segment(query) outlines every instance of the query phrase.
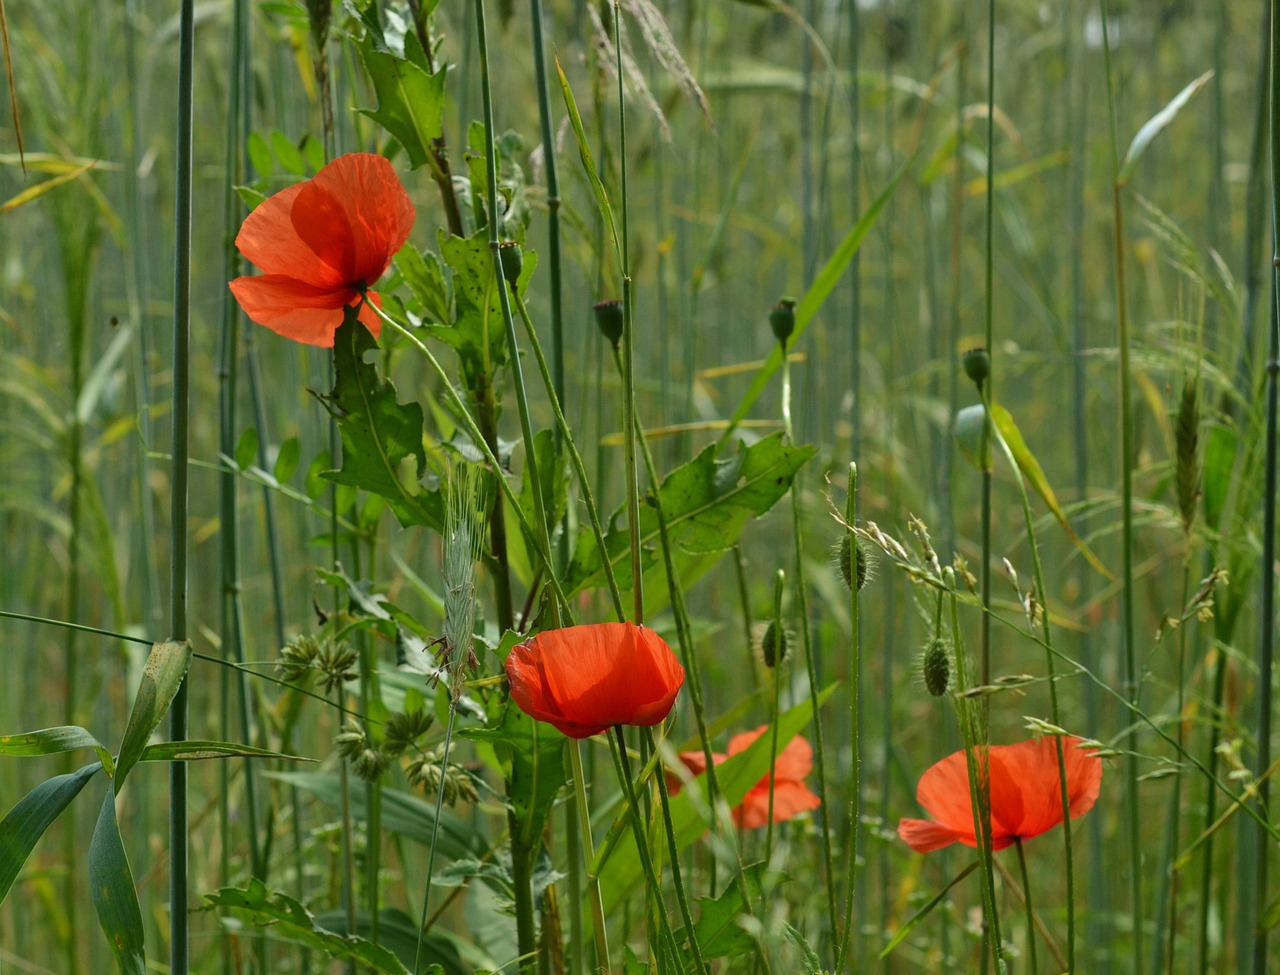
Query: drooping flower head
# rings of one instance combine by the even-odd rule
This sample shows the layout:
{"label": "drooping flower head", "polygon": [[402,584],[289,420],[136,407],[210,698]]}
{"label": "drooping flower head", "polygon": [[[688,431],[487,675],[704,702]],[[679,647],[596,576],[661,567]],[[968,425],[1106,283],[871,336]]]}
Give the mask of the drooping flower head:
{"label": "drooping flower head", "polygon": [[[386,272],[393,255],[405,244],[415,219],[415,210],[391,163],[377,154],[359,153],[344,155],[324,166],[313,178],[294,185],[263,201],[245,220],[235,242],[241,253],[264,273],[257,276],[241,276],[229,285],[248,317],[286,337],[306,344],[331,347],[345,307],[358,304],[364,291]],[[377,337],[381,327],[377,314],[366,303],[358,318]],[[375,291],[367,291],[367,300],[381,303]]]}
{"label": "drooping flower head", "polygon": [[[1055,738],[1049,736],[1012,745],[989,747],[990,800],[993,849],[1000,850],[1013,844],[1015,840],[1032,838],[1064,822]],[[918,852],[929,852],[957,842],[976,848],[973,811],[965,751],[952,754],[926,770],[918,784],[917,799],[934,820],[900,819],[898,835]],[[1064,737],[1062,741],[1070,816],[1076,818],[1091,809],[1099,795],[1103,762],[1092,752],[1084,749],[1079,738]]]}
{"label": "drooping flower head", "polygon": [[538,720],[548,722],[570,737],[587,738],[618,724],[653,726],[666,718],[684,681],[684,671],[668,644],[652,630],[628,622],[588,624],[546,631],[514,647],[504,663],[513,699],[521,710]]}
{"label": "drooping flower head", "polygon": [[[778,753],[775,764],[773,814],[773,823],[780,823],[817,808],[821,803],[820,798],[805,786],[803,781],[812,769],[812,746],[801,736],[796,736]],[[731,811],[735,824],[743,828],[764,827],[769,821],[769,776],[767,772],[747,793],[740,804]],[[737,734],[730,739],[727,754],[711,753],[716,765],[745,750],[769,729],[766,724],[754,730]],[[706,758],[702,751],[680,752],[681,761],[695,777],[706,772]],[[668,774],[668,785],[673,795],[679,792],[681,784],[678,778]]]}

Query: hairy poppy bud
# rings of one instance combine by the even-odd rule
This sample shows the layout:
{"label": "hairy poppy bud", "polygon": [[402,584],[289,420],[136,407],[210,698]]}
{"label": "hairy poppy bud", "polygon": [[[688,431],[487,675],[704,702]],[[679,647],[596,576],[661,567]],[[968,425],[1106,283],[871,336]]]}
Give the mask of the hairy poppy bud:
{"label": "hairy poppy bud", "polygon": [[516,287],[522,268],[522,249],[519,243],[515,241],[504,241],[498,244],[498,253],[500,265],[504,279],[512,288]]}
{"label": "hairy poppy bud", "polygon": [[796,300],[784,296],[771,310],[769,314],[769,324],[775,336],[779,342],[785,344],[795,330],[795,310]]}
{"label": "hairy poppy bud", "polygon": [[611,299],[596,303],[593,307],[598,327],[607,340],[616,348],[622,336],[624,327],[624,315],[623,302],[618,299]]}
{"label": "hairy poppy bud", "polygon": [[785,630],[777,627],[775,622],[770,621],[765,628],[759,642],[759,652],[761,660],[767,668],[772,669],[788,659],[790,651],[790,641]]}
{"label": "hairy poppy bud", "polygon": [[950,682],[950,662],[945,641],[936,637],[927,646],[921,658],[921,673],[925,687],[932,696],[941,698],[946,692]]}
{"label": "hairy poppy bud", "polygon": [[962,365],[967,376],[977,385],[981,387],[989,376],[990,370],[990,355],[987,349],[979,347],[968,350],[962,354]]}
{"label": "hairy poppy bud", "polygon": [[851,551],[856,553],[856,570],[857,588],[860,592],[865,586],[868,579],[868,565],[867,558],[861,546],[852,540],[852,535],[847,532],[842,538],[839,546],[838,559],[839,569],[847,587],[853,588],[853,568],[855,559],[851,558]]}

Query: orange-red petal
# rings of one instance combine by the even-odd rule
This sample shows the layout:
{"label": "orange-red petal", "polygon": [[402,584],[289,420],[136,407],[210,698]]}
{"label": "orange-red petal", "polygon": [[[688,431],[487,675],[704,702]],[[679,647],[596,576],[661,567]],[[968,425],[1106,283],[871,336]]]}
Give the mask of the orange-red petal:
{"label": "orange-red petal", "polygon": [[546,631],[512,649],[505,663],[513,700],[531,717],[550,723],[570,737],[586,738],[616,724],[655,725],[667,716],[684,681],[684,671],[668,645],[651,630],[628,623],[600,623]]}
{"label": "orange-red petal", "polygon": [[[1003,849],[1018,839],[1027,839],[1051,829],[1064,821],[1057,758],[1057,738],[1046,737],[1011,745],[990,747],[989,752],[992,848]],[[899,835],[918,852],[927,852],[957,841],[975,848],[976,843],[966,757],[962,750],[944,758],[924,772],[917,787],[917,799],[935,821],[904,819],[899,823]],[[1087,812],[1097,800],[1103,766],[1096,756],[1080,747],[1080,739],[1064,737],[1062,741],[1067,779],[1070,816],[1074,818]]]}
{"label": "orange-red petal", "polygon": [[[343,321],[344,306],[357,304],[361,299],[359,292],[347,287],[324,289],[283,274],[267,274],[256,276],[243,276],[230,282],[230,288],[248,317],[284,336],[306,344],[327,347],[333,346],[334,334]],[[382,324],[375,311],[366,305],[360,309],[359,319],[377,338]],[[369,300],[378,300],[376,293],[369,292]]]}
{"label": "orange-red petal", "polygon": [[[805,812],[817,809],[821,803],[820,798],[801,782],[785,779],[779,774],[774,786],[773,809],[773,823],[781,823]],[[744,828],[754,828],[766,825],[769,820],[769,796],[768,775],[748,792],[740,805],[733,810],[734,822]]]}

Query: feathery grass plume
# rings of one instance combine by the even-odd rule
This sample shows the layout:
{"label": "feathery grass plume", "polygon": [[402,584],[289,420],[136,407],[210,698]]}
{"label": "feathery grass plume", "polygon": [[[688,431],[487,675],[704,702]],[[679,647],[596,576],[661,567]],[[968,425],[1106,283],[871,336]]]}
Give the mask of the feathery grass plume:
{"label": "feathery grass plume", "polygon": [[664,142],[671,142],[672,135],[669,123],[657,99],[645,81],[644,72],[636,62],[631,50],[630,42],[625,36],[621,39],[620,60],[614,46],[617,39],[611,36],[594,4],[585,4],[591,22],[600,54],[598,64],[608,77],[616,80],[617,62],[621,60],[625,83],[647,108],[656,121]]}
{"label": "feathery grass plume", "polygon": [[710,120],[710,108],[706,97],[688,65],[681,55],[662,15],[650,0],[624,0],[624,8],[630,13],[640,30],[645,46],[687,98],[698,106],[704,117]]}
{"label": "feathery grass plume", "polygon": [[1199,494],[1200,473],[1198,451],[1199,402],[1197,381],[1189,376],[1184,382],[1175,427],[1175,480],[1178,503],[1184,534],[1189,534],[1194,521]]}
{"label": "feathery grass plume", "polygon": [[950,684],[950,661],[949,650],[945,641],[938,637],[934,637],[922,653],[920,659],[920,668],[922,680],[927,691],[934,697],[941,697],[946,694]]}
{"label": "feathery grass plume", "polygon": [[485,501],[485,483],[478,468],[470,463],[460,462],[453,470],[446,505],[445,529],[444,584],[444,619],[442,645],[437,661],[447,670],[450,693],[455,701],[459,695],[467,670],[478,665],[472,649],[476,604],[476,566],[483,538]]}

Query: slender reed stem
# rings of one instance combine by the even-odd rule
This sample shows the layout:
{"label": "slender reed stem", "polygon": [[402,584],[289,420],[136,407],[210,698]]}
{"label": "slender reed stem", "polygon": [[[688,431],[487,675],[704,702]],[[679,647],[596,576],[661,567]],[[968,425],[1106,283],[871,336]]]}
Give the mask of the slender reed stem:
{"label": "slender reed stem", "polygon": [[773,632],[772,648],[765,647],[765,654],[772,653],[773,657],[772,665],[766,664],[773,682],[772,711],[770,721],[770,734],[771,735],[765,857],[766,864],[772,861],[776,766],[778,747],[778,719],[785,660],[786,638],[783,627],[782,600],[785,583],[785,572],[780,569],[776,571],[772,622]]}
{"label": "slender reed stem", "polygon": [[843,971],[846,954],[851,944],[854,927],[854,900],[857,887],[858,854],[861,799],[860,731],[862,719],[860,688],[861,661],[860,654],[860,610],[857,544],[852,528],[857,522],[857,465],[852,461],[849,465],[845,519],[850,549],[850,663],[849,667],[850,743],[849,826],[846,837],[846,895],[844,905],[844,924],[839,943],[835,971]]}
{"label": "slender reed stem", "polygon": [[[1024,848],[1021,838],[1015,838],[1015,845],[1017,852],[1021,881],[1024,893],[1027,925],[1027,931],[1026,935],[1029,957],[1029,966],[1028,971],[1031,975],[1035,975],[1038,971],[1036,952],[1036,939],[1035,916]],[[1069,828],[1064,823],[1064,827],[1069,833]]]}
{"label": "slender reed stem", "polygon": [[[1112,193],[1116,300],[1119,355],[1119,379],[1121,441],[1122,581],[1123,649],[1126,697],[1134,708],[1138,708],[1140,686],[1135,647],[1133,552],[1133,433],[1131,395],[1130,345],[1125,270],[1125,243],[1112,68],[1106,0],[1098,0],[1102,25],[1113,178]],[[1143,971],[1143,914],[1141,856],[1139,825],[1138,752],[1137,727],[1131,723],[1127,744],[1128,753],[1125,762],[1127,835],[1130,855],[1130,907],[1134,922],[1132,946],[1132,968],[1135,973]]]}
{"label": "slender reed stem", "polygon": [[[586,799],[585,780],[579,740],[571,740],[568,744],[574,785],[575,807],[580,828],[583,862],[589,864],[593,862],[595,855],[589,807]],[[596,956],[594,972],[609,971],[609,956],[607,935],[601,890],[598,876],[589,872],[586,879],[590,895],[594,943]]]}
{"label": "slender reed stem", "polygon": [[[191,286],[194,18],[193,0],[182,0],[179,16],[178,58],[179,62],[175,197],[176,238],[172,370],[173,448],[171,466],[171,546],[169,620],[170,639],[178,643],[187,640],[187,538],[189,398],[189,333]],[[173,975],[187,975],[189,969],[187,787],[186,762],[170,763],[170,898],[170,970]],[[184,741],[187,736],[188,681],[184,678],[170,708],[170,741]]]}
{"label": "slender reed stem", "polygon": [[[448,712],[448,719],[440,764],[440,773],[437,794],[434,808],[435,816],[428,850],[421,916],[415,950],[414,971],[420,971],[422,967],[422,950],[428,925],[427,919],[440,817],[443,806],[447,775],[448,761],[456,714],[456,701],[451,697]],[[526,963],[522,958],[520,965],[523,972]]]}

